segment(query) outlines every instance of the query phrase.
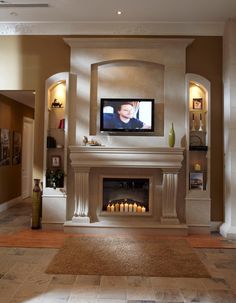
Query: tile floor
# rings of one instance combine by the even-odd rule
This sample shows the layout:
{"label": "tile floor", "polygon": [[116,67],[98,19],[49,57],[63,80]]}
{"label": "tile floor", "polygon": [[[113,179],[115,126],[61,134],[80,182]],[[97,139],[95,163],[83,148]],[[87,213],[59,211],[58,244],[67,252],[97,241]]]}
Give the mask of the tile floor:
{"label": "tile floor", "polygon": [[[210,271],[212,278],[167,278],[153,277],[85,276],[63,275],[50,275],[44,273],[45,269],[52,258],[57,253],[58,249],[40,248],[14,248],[0,247],[0,303],[20,303],[24,302],[37,303],[108,303],[155,303],[159,302],[166,303],[198,302],[205,303],[236,303],[236,249],[195,249],[196,252]],[[30,228],[30,216],[31,208],[29,203],[23,203],[1,213],[0,214],[0,235],[9,235],[13,234],[17,231]]]}

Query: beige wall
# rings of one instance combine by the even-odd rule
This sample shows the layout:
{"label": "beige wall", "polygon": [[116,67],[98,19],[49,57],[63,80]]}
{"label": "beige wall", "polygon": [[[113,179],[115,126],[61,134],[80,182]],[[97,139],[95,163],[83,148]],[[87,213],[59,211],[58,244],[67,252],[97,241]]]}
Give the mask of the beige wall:
{"label": "beige wall", "polygon": [[34,166],[34,177],[42,178],[43,156],[43,137],[44,115],[44,110],[45,80],[52,75],[59,72],[69,70],[70,51],[68,46],[64,42],[62,37],[54,36],[0,36],[0,48],[1,52],[0,61],[0,69],[1,73],[0,82],[0,90],[36,90],[35,101],[35,145]]}
{"label": "beige wall", "polygon": [[[8,129],[10,132],[10,149],[12,146],[12,139],[13,131],[16,131],[22,134],[23,124],[23,117],[34,118],[34,110],[11,99],[0,94],[0,128]],[[0,204],[6,201],[10,201],[12,199],[21,195],[21,164],[17,164],[13,165],[11,160],[12,150],[11,150],[10,154],[10,158],[11,164],[7,165],[0,166]]]}
{"label": "beige wall", "polygon": [[[52,75],[59,72],[69,71],[70,67],[70,47],[64,43],[62,36],[0,36],[0,90],[13,90],[17,89],[22,90],[36,90],[35,125],[35,143],[34,170],[34,177],[42,178],[43,156],[43,145],[44,103],[45,80]],[[211,174],[212,178],[211,194],[212,200],[212,220],[222,220],[223,216],[223,125],[222,121],[223,113],[222,106],[223,102],[222,93],[222,37],[198,37],[187,49],[186,72],[199,74],[207,78],[211,83],[212,88],[211,92],[212,100],[211,112],[212,140],[211,144],[212,148],[212,170]]]}

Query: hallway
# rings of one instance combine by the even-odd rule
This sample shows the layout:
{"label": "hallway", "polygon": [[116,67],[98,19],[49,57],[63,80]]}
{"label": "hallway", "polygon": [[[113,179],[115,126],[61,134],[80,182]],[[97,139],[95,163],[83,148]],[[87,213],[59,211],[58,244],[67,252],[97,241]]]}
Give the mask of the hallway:
{"label": "hallway", "polygon": [[[197,238],[193,236],[187,238],[198,247],[205,246],[205,248],[194,248],[197,253],[212,275],[212,279],[202,278],[180,278],[156,277],[86,276],[64,275],[50,275],[44,273],[46,267],[63,243],[65,237],[77,235],[66,235],[62,232],[48,232],[31,230],[30,223],[31,206],[30,201],[26,201],[0,214],[0,303],[7,303],[37,302],[44,303],[73,303],[77,302],[86,303],[131,303],[146,302],[179,303],[183,302],[218,303],[236,303],[236,248],[207,248],[206,242],[207,238],[211,247],[217,244],[217,236],[208,237],[204,236]],[[223,239],[222,246],[229,247],[235,247],[236,242]]]}

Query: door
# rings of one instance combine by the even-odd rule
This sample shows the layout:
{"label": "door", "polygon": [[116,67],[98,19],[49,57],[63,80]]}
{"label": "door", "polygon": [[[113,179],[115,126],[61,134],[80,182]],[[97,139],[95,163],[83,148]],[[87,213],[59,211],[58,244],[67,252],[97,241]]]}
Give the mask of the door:
{"label": "door", "polygon": [[32,194],[32,176],[33,164],[33,160],[34,132],[34,120],[26,117],[24,117],[23,122],[23,132],[22,153],[22,199],[24,199],[31,196]]}

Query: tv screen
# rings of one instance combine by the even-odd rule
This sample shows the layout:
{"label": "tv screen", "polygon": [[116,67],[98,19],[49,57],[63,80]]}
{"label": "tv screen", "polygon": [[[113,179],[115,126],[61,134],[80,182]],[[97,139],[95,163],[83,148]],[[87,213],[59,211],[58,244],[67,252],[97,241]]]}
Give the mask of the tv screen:
{"label": "tv screen", "polygon": [[135,99],[125,98],[121,99],[111,98],[101,98],[100,114],[100,131],[117,132],[154,132],[154,99]]}

